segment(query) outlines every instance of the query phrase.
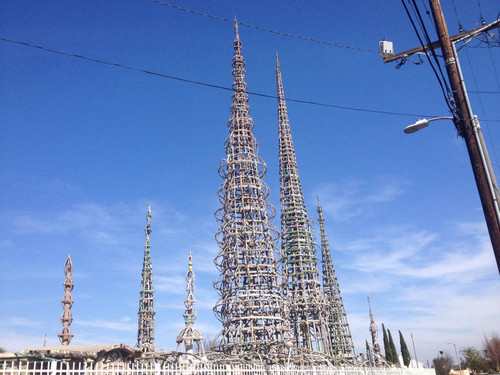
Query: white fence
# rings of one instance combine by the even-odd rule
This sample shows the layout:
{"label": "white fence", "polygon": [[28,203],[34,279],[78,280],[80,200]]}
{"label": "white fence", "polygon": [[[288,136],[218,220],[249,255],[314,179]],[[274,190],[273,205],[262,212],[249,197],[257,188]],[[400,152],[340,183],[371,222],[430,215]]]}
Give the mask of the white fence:
{"label": "white fence", "polygon": [[70,363],[58,361],[24,361],[17,360],[0,362],[0,375],[435,375],[434,369],[382,368],[314,366],[281,366],[275,365],[271,366],[257,365],[224,365],[209,363],[186,364],[130,363],[121,363],[117,362],[109,363]]}

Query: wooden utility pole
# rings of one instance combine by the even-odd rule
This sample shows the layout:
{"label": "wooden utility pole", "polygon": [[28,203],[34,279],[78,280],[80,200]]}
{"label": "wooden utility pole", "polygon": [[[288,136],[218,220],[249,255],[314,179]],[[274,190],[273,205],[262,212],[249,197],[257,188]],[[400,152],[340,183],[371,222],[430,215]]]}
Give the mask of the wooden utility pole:
{"label": "wooden utility pole", "polygon": [[475,134],[475,125],[472,113],[470,113],[467,103],[466,93],[464,91],[453,46],[449,36],[444,17],[439,0],[429,0],[446,68],[455,102],[457,114],[459,118],[459,131],[465,140],[484,213],[499,272],[500,272],[500,225],[495,206],[496,197],[494,192],[491,188],[491,182],[487,176],[488,171],[483,158],[478,140]]}
{"label": "wooden utility pole", "polygon": [[408,50],[397,54],[391,53],[383,54],[381,49],[381,54],[385,63],[406,58],[416,53],[421,53],[436,48],[441,48],[453,96],[454,103],[450,103],[455,107],[456,125],[460,135],[464,138],[471,163],[484,214],[499,273],[500,273],[500,215],[499,204],[500,194],[479,124],[472,112],[461,73],[457,54],[453,43],[469,38],[473,38],[481,33],[500,27],[500,20],[484,26],[449,37],[449,35],[439,0],[429,0],[435,25],[439,40],[430,44]]}

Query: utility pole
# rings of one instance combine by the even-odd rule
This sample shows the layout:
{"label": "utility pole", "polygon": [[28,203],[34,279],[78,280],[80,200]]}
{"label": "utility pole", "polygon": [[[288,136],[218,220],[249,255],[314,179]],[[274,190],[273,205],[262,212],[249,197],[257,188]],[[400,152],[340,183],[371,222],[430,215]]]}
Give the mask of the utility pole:
{"label": "utility pole", "polygon": [[500,273],[500,223],[497,214],[498,207],[495,208],[496,197],[495,193],[490,187],[491,182],[488,178],[489,172],[482,158],[480,146],[478,139],[475,135],[475,124],[472,113],[469,111],[467,98],[463,88],[461,79],[457,63],[458,59],[454,52],[454,48],[450,40],[441,5],[439,0],[430,0],[430,4],[444,59],[446,68],[456,105],[457,113],[460,121],[459,126],[459,131],[465,140],[484,213],[499,273]]}
{"label": "utility pole", "polygon": [[499,27],[499,20],[485,27],[457,35],[450,38],[439,0],[429,0],[435,25],[439,40],[439,45],[436,43],[411,50],[384,58],[384,62],[393,61],[398,58],[403,58],[418,52],[437,47],[441,48],[450,85],[452,90],[457,120],[456,125],[460,135],[464,138],[468,152],[484,214],[499,273],[500,273],[500,221],[498,205],[498,188],[493,171],[489,165],[489,159],[486,149],[482,143],[482,135],[480,127],[471,110],[458,62],[458,57],[452,41],[460,40],[461,34],[473,36],[480,32]]}

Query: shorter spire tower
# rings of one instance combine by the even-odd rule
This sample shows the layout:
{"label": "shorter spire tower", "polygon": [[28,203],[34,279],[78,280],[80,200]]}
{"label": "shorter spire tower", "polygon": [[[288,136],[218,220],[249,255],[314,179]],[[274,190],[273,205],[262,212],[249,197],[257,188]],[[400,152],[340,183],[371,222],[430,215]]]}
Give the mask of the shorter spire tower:
{"label": "shorter spire tower", "polygon": [[367,298],[369,306],[370,326],[370,332],[372,340],[372,348],[375,355],[380,355],[380,346],[378,342],[377,335],[377,328],[375,323],[374,318],[373,312],[371,308],[370,297],[368,296]]}
{"label": "shorter spire tower", "polygon": [[58,336],[60,341],[62,345],[68,345],[74,336],[71,331],[69,327],[73,320],[71,309],[74,301],[73,301],[71,293],[73,289],[74,285],[72,280],[73,266],[69,253],[64,267],[64,271],[66,278],[63,284],[64,289],[65,293],[61,301],[63,308],[63,313],[61,317],[61,322],[63,326],[62,330]]}
{"label": "shorter spire tower", "polygon": [[178,345],[177,351],[191,354],[195,352],[195,344],[197,345],[196,351],[199,355],[204,356],[203,335],[194,328],[194,323],[197,316],[197,313],[195,308],[196,300],[194,296],[195,287],[194,283],[195,279],[195,274],[193,270],[193,264],[192,255],[190,251],[188,259],[188,271],[186,275],[187,287],[186,285],[187,296],[184,302],[185,308],[183,315],[185,322],[185,327],[177,337],[176,341]]}
{"label": "shorter spire tower", "polygon": [[155,318],[154,299],[153,276],[150,247],[150,239],[149,237],[152,231],[150,223],[152,218],[150,205],[148,202],[148,209],[146,217],[147,223],[145,230],[146,239],[141,282],[139,307],[138,316],[138,335],[137,346],[141,351],[146,352],[154,351],[154,326]]}
{"label": "shorter spire tower", "polygon": [[330,248],[327,237],[324,224],[325,220],[323,214],[323,210],[318,197],[318,205],[317,210],[321,236],[322,265],[323,279],[323,290],[328,302],[328,327],[332,343],[334,362],[342,365],[355,363],[354,346],[341,294],[339,285],[333,264]]}
{"label": "shorter spire tower", "polygon": [[369,330],[372,338],[372,344],[370,349],[369,347],[371,353],[368,353],[369,358],[368,359],[371,366],[382,367],[386,367],[390,366],[385,359],[381,354],[380,346],[378,342],[377,335],[377,328],[374,319],[373,313],[371,308],[370,299],[369,295],[367,298],[369,306],[370,326]]}

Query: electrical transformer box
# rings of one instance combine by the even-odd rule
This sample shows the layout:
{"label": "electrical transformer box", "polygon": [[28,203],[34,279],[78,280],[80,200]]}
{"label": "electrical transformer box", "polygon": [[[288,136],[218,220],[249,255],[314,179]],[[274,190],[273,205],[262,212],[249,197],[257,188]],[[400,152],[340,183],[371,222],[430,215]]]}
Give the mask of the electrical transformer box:
{"label": "electrical transformer box", "polygon": [[382,58],[383,58],[394,55],[394,53],[393,42],[388,41],[384,40],[379,42],[379,53]]}

